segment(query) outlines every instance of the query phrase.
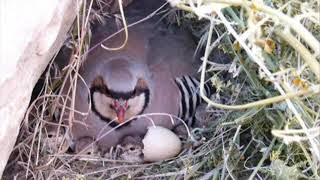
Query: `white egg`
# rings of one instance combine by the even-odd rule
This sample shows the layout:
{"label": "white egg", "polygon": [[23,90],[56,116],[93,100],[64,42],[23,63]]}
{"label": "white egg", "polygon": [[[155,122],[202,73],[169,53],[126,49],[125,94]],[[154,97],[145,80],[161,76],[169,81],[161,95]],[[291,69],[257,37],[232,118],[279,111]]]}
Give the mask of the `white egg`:
{"label": "white egg", "polygon": [[148,127],[148,130],[143,140],[142,140],[144,147],[143,152],[145,161],[152,162],[159,161],[167,159],[174,157],[180,153],[181,149],[181,142],[177,135],[170,130],[166,128],[158,126],[150,126],[152,127]]}

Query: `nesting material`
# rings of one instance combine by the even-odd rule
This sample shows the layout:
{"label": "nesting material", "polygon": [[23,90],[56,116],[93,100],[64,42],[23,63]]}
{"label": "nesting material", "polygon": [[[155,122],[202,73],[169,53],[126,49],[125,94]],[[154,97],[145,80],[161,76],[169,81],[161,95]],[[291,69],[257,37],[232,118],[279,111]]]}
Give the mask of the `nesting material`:
{"label": "nesting material", "polygon": [[181,150],[181,146],[182,144],[180,140],[177,135],[170,130],[166,128],[158,126],[152,126],[148,128],[148,131],[142,141],[144,146],[143,152],[144,156],[144,160],[150,162],[160,161],[174,157],[179,154]]}

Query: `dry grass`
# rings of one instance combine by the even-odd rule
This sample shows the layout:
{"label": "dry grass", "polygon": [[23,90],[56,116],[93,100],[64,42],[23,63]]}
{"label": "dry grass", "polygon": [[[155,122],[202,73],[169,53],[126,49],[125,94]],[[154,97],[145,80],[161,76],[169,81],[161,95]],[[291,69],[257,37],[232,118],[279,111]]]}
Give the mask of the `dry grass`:
{"label": "dry grass", "polygon": [[[80,12],[71,34],[71,38],[68,44],[72,46],[73,52],[67,67],[60,72],[52,62],[44,76],[44,81],[40,95],[31,105],[20,133],[15,150],[7,167],[7,175],[17,172],[17,179],[108,179],[166,179],[170,177],[177,179],[319,179],[320,169],[320,67],[319,40],[320,36],[319,1],[256,1],[224,0],[182,1],[176,0],[171,3],[184,11],[168,12],[169,17],[174,17],[175,23],[188,25],[199,40],[199,46],[206,47],[201,68],[202,86],[205,79],[209,78],[217,89],[217,94],[210,98],[203,97],[211,107],[202,119],[208,126],[192,129],[191,133],[194,139],[185,140],[183,152],[173,160],[148,164],[132,164],[118,160],[116,152],[112,151],[109,159],[94,155],[72,155],[66,151],[69,142],[62,121],[56,112],[58,105],[73,110],[74,104],[69,107],[63,106],[66,101],[60,91],[67,81],[71,81],[70,97],[74,98],[77,78],[81,78],[77,73],[88,49],[88,41],[90,37],[90,23],[102,20],[106,14],[98,9],[92,9],[92,1],[84,1],[84,5],[78,7]],[[212,52],[214,48],[219,48],[232,58],[232,62],[221,62],[215,59]],[[58,133],[50,134],[49,129],[44,130],[54,120]],[[148,19],[153,14],[140,21]],[[48,139],[54,142],[48,144]],[[203,85],[199,90],[203,92]],[[13,177],[6,176],[9,180]]]}

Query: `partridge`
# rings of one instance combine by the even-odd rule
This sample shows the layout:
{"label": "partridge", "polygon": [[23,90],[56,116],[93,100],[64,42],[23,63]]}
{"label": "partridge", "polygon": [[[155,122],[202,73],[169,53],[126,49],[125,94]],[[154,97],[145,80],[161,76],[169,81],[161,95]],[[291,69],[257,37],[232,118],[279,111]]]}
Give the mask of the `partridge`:
{"label": "partridge", "polygon": [[[94,139],[98,145],[100,150],[105,151],[111,147],[116,145],[126,136],[142,136],[146,133],[147,127],[154,124],[171,129],[179,122],[177,120],[173,125],[169,116],[154,115],[148,116],[151,118],[140,117],[130,121],[128,120],[142,114],[155,113],[161,113],[170,114],[178,117],[186,121],[189,125],[193,124],[194,115],[196,108],[200,103],[201,99],[199,95],[199,82],[196,76],[197,71],[199,67],[199,60],[194,59],[195,44],[189,33],[178,28],[172,31],[168,30],[164,24],[158,23],[153,19],[129,28],[129,36],[125,46],[122,49],[113,51],[107,50],[99,46],[95,47],[87,56],[80,69],[76,90],[75,109],[72,121],[71,132],[72,136],[77,143],[83,139]],[[99,27],[93,34],[92,46],[101,40],[109,36],[116,27],[110,23],[103,27]],[[123,32],[103,42],[103,45],[109,47],[118,47],[125,41],[125,36]],[[211,89],[207,84],[205,88],[207,94],[211,94]],[[120,127],[116,128],[119,124],[124,124]]]}

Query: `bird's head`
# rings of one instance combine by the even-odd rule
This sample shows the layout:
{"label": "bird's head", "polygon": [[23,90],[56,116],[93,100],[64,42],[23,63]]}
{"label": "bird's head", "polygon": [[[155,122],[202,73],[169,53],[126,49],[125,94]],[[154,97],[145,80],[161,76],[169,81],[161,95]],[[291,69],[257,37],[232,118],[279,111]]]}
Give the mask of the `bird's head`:
{"label": "bird's head", "polygon": [[[124,122],[134,116],[141,114],[145,109],[149,103],[150,93],[147,82],[142,78],[136,78],[134,89],[128,88],[125,90],[113,89],[112,86],[110,87],[107,80],[106,80],[101,76],[97,76],[93,81],[91,85],[90,91],[92,103],[92,108],[93,112],[97,114],[102,120],[109,122],[112,120],[116,119],[116,121],[109,124],[114,127]],[[116,83],[124,83],[120,81]]]}

